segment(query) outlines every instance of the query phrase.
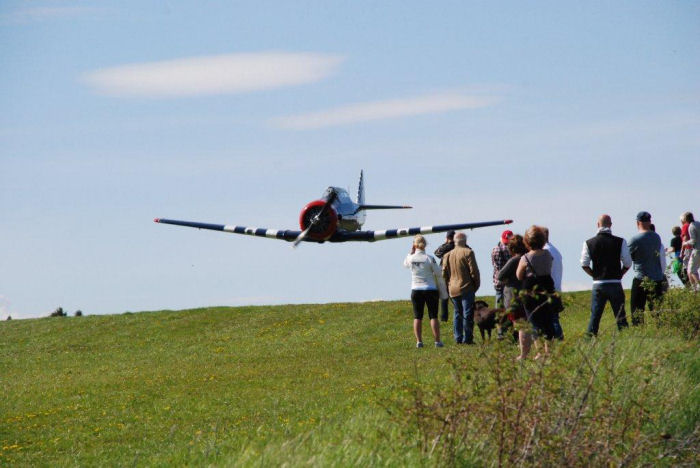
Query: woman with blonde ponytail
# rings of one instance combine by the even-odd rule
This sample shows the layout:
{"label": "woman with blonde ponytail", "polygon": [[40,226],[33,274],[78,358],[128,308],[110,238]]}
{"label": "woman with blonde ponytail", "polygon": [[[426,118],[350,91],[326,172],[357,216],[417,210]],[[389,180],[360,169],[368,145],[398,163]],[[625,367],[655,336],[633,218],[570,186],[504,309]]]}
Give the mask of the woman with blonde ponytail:
{"label": "woman with blonde ponytail", "polygon": [[422,335],[422,322],[425,306],[427,306],[430,323],[436,347],[443,347],[440,337],[439,322],[437,318],[439,298],[437,280],[442,273],[435,259],[424,251],[428,243],[421,234],[415,236],[411,251],[404,260],[404,266],[410,269],[412,274],[412,286],[411,299],[413,306],[414,319],[413,326],[414,334],[417,341],[416,348],[423,348]]}

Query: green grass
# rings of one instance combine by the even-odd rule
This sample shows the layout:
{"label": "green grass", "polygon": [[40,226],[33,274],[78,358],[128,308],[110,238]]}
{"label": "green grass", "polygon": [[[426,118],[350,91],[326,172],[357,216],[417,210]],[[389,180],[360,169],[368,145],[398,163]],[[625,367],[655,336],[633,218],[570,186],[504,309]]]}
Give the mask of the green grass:
{"label": "green grass", "polygon": [[[0,401],[0,465],[25,466],[62,466],[281,465],[422,465],[436,461],[405,437],[408,430],[399,413],[413,385],[436,389],[454,380],[452,360],[482,359],[495,345],[457,348],[453,343],[450,326],[444,327],[445,348],[415,350],[409,301],[344,304],[217,308],[116,315],[34,319],[0,323],[0,379],[3,391]],[[697,432],[700,406],[700,365],[697,340],[688,340],[651,324],[620,335],[618,360],[626,370],[653,365],[660,378],[656,380],[660,410],[666,401],[676,402],[672,411],[664,411],[660,425],[676,434]],[[588,321],[589,292],[566,294],[568,308],[561,318],[567,338],[561,350],[592,345],[581,337]],[[615,336],[609,309],[601,322],[600,346]],[[567,353],[561,352],[562,365],[566,365]],[[426,343],[432,342],[425,326]]]}

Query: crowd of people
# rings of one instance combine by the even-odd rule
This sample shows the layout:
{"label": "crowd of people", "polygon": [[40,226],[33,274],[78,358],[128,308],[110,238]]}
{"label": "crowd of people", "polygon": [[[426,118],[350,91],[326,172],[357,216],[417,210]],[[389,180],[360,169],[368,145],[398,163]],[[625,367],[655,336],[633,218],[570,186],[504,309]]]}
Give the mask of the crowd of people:
{"label": "crowd of people", "polygon": [[[627,241],[612,234],[612,218],[605,213],[597,219],[597,234],[583,243],[580,261],[581,268],[592,278],[591,313],[586,333],[596,337],[606,303],[610,303],[618,329],[628,328],[622,277],[632,268],[634,276],[630,294],[631,324],[636,325],[643,323],[644,309],[654,310],[668,287],[666,254],[671,256],[670,268],[686,286],[696,291],[700,290],[700,224],[689,211],[681,215],[681,226],[673,226],[670,247],[665,248],[651,221],[651,213],[643,211],[636,215],[637,233]],[[560,295],[563,269],[562,254],[549,241],[549,230],[545,227],[532,225],[522,236],[505,229],[491,254],[496,307],[514,326],[514,336],[520,347],[519,360],[528,357],[533,341],[538,349],[537,358],[548,351],[548,343],[554,339],[565,339],[559,316],[563,309]],[[467,235],[461,232],[448,231],[445,242],[433,252],[440,262],[425,252],[427,242],[421,234],[414,237],[411,253],[403,261],[412,274],[413,328],[417,347],[422,349],[422,319],[426,306],[436,347],[444,347],[440,337],[439,308],[442,322],[448,322],[448,303],[452,303],[454,312],[453,329],[455,344],[474,344],[474,306],[476,293],[480,286],[480,273],[474,252],[467,244]],[[498,339],[506,338],[507,327],[498,327]]]}

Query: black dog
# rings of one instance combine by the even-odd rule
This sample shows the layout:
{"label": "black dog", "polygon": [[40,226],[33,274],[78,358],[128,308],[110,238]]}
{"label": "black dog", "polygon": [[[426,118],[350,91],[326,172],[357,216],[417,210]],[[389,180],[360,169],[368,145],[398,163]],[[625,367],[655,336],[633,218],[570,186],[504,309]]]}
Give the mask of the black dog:
{"label": "black dog", "polygon": [[496,326],[497,321],[501,319],[505,314],[503,308],[490,308],[486,302],[482,300],[479,300],[474,302],[474,319],[479,328],[480,333],[483,341],[486,341],[485,332],[487,332],[490,340],[492,331]]}

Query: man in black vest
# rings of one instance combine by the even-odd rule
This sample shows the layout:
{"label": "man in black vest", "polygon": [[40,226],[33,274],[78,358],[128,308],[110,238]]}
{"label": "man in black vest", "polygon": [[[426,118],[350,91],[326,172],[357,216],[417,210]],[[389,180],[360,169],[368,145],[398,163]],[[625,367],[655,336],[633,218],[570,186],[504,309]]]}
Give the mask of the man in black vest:
{"label": "man in black vest", "polygon": [[601,318],[607,301],[609,301],[613,310],[619,330],[628,326],[624,307],[625,297],[621,282],[622,278],[632,265],[632,261],[627,243],[623,238],[612,235],[611,230],[612,223],[610,216],[605,214],[600,216],[597,222],[598,234],[584,242],[581,258],[582,269],[593,278],[591,306],[591,315],[588,327],[587,333],[593,336],[597,335]]}

